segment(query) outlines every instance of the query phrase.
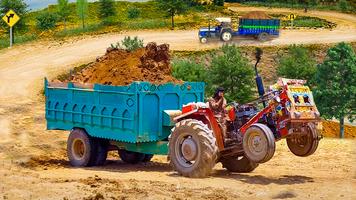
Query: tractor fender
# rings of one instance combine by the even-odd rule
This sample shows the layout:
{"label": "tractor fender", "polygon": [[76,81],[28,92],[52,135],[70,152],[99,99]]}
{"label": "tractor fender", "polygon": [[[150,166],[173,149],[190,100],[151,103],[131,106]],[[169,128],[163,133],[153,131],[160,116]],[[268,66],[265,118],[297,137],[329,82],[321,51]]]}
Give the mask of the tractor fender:
{"label": "tractor fender", "polygon": [[213,130],[214,135],[216,139],[217,144],[219,151],[221,151],[225,148],[222,134],[221,130],[213,113],[209,108],[198,108],[183,114],[174,118],[174,120],[176,123],[184,119],[196,119],[203,122],[203,123],[207,124],[210,129]]}

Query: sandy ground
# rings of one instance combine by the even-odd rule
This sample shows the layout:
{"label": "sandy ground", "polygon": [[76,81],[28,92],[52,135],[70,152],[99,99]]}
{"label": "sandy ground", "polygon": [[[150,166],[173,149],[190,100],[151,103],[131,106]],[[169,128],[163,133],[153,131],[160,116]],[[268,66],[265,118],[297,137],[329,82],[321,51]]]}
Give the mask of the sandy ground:
{"label": "sandy ground", "polygon": [[[86,63],[103,54],[110,43],[120,40],[125,34],[110,34],[80,39],[76,38],[65,42],[54,42],[44,41],[31,43],[0,51],[0,199],[143,199],[233,199],[246,197],[253,199],[356,199],[355,140],[323,139],[316,153],[310,157],[302,158],[294,156],[289,152],[284,142],[278,143],[276,155],[271,161],[258,167],[252,174],[231,174],[221,168],[220,163],[216,167],[214,173],[211,177],[204,179],[190,179],[178,176],[167,163],[165,156],[155,156],[152,163],[131,166],[117,160],[117,154],[112,154],[105,167],[79,169],[69,167],[65,152],[67,133],[59,131],[46,131],[45,126],[43,98],[40,94],[44,76],[52,77],[62,71],[79,64]],[[323,43],[356,40],[355,27],[355,16],[333,13],[330,18],[338,20],[342,26],[334,30],[283,31],[282,37],[262,45],[274,45],[296,43]],[[171,43],[171,49],[189,50],[218,47],[222,43],[212,43],[207,46],[199,44],[196,37],[196,31],[147,31],[143,32],[126,33],[140,36],[147,42],[151,41]],[[234,42],[249,45],[258,44],[253,40],[242,39]],[[326,15],[326,11],[315,14]]]}

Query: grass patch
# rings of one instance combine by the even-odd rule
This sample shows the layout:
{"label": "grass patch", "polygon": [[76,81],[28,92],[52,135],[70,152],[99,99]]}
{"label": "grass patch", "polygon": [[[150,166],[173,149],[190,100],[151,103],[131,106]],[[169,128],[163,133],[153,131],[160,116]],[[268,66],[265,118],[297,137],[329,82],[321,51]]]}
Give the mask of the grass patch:
{"label": "grass patch", "polygon": [[58,32],[55,32],[54,36],[59,37],[72,36],[79,35],[87,33],[94,32],[101,30],[103,27],[103,25],[99,24],[89,24],[91,25],[86,25],[84,28],[80,27],[72,29],[63,30]]}
{"label": "grass patch", "polygon": [[[257,7],[268,7],[285,8],[289,8],[304,9],[305,7],[305,5],[296,3],[296,4],[289,3],[273,2],[269,2],[249,1],[245,1],[247,2],[242,2],[243,5],[245,5]],[[336,3],[328,5],[324,5],[320,4],[316,5],[310,5],[307,7],[308,9],[325,10],[337,11],[349,13],[356,13],[356,4],[355,4],[350,1],[349,2],[351,3],[349,9],[345,11],[342,11],[338,5]]]}
{"label": "grass patch", "polygon": [[[37,37],[37,36],[33,34],[29,35],[15,35],[14,45],[18,44],[22,44],[26,42],[32,41],[38,38]],[[9,47],[9,37],[1,37],[0,40],[0,49],[6,48]]]}
{"label": "grass patch", "polygon": [[[305,16],[296,16],[298,17],[294,20],[293,25],[294,27],[307,28],[328,28],[330,29],[335,28],[337,24],[327,21],[327,20],[315,17]],[[281,19],[281,25],[283,28],[292,26],[290,20],[285,19],[286,15],[278,14],[271,14],[272,17]]]}
{"label": "grass patch", "polygon": [[125,22],[124,28],[127,29],[135,30],[144,29],[155,29],[166,28],[170,27],[170,22],[167,21],[169,20],[161,19],[142,19],[138,20],[132,20]]}

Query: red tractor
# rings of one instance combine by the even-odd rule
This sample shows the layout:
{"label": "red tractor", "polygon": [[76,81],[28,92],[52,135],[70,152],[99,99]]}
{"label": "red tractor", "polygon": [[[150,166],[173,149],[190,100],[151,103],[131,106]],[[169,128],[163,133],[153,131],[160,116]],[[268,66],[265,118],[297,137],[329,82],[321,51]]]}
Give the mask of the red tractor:
{"label": "red tractor", "polygon": [[[303,80],[285,79],[281,78],[276,84],[270,87],[270,91],[266,94],[262,94],[260,98],[255,102],[243,105],[239,105],[236,103],[231,103],[228,111],[227,133],[228,141],[223,136],[222,131],[210,108],[204,103],[193,103],[183,106],[182,114],[174,118],[176,124],[169,139],[169,158],[176,171],[184,176],[193,177],[201,177],[208,176],[217,162],[221,162],[224,168],[232,172],[251,172],[261,163],[267,162],[273,157],[275,150],[275,142],[286,137],[288,147],[293,154],[303,157],[311,155],[316,151],[320,138],[319,129],[320,115],[314,102],[312,93]],[[264,108],[259,111],[256,106],[257,103],[263,103]]]}

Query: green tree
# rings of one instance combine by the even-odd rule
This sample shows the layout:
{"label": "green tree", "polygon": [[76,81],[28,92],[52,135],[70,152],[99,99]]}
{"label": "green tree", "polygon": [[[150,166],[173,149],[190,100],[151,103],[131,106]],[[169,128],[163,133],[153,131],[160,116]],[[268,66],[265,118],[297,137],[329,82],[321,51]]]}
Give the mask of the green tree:
{"label": "green tree", "polygon": [[288,52],[287,54],[281,57],[277,68],[277,75],[283,77],[287,78],[300,79],[311,80],[315,73],[316,69],[316,62],[311,56],[307,49],[301,46],[300,46],[293,45],[289,47]]}
{"label": "green tree", "polygon": [[212,94],[214,88],[221,86],[225,88],[225,95],[228,100],[232,101],[236,101],[240,103],[245,103],[249,101],[253,98],[254,93],[253,89],[254,87],[254,72],[252,66],[247,59],[242,56],[238,48],[234,45],[223,45],[222,50],[223,54],[221,55],[217,54],[213,56],[211,65],[208,74],[209,81],[208,82],[210,90],[209,93]]}
{"label": "green tree", "polygon": [[[17,22],[16,26],[13,27],[19,30],[24,30],[26,27],[25,19],[27,14],[28,10],[27,11],[28,6],[25,2],[24,0],[0,0],[0,13],[1,17],[5,14],[11,9],[15,11],[20,17],[21,18],[19,22]],[[1,20],[1,26],[7,29],[7,25]]]}
{"label": "green tree", "polygon": [[185,13],[188,8],[188,0],[156,0],[159,9],[164,11],[167,15],[171,17],[171,21],[172,29],[174,29],[174,16]]}
{"label": "green tree", "polygon": [[36,18],[36,25],[38,29],[42,30],[46,30],[54,28],[56,24],[58,16],[54,13],[48,12],[41,12]]}
{"label": "green tree", "polygon": [[115,4],[114,0],[99,0],[99,9],[100,17],[103,19],[117,15],[116,14]]}
{"label": "green tree", "polygon": [[345,12],[349,10],[349,5],[347,1],[345,0],[340,0],[338,3],[338,5],[339,9],[343,12]]}
{"label": "green tree", "polygon": [[177,59],[172,61],[172,75],[176,78],[184,81],[197,82],[205,82],[206,80],[207,75],[206,70],[203,64],[199,63],[197,63],[189,59]]}
{"label": "green tree", "polygon": [[78,0],[76,1],[77,9],[77,13],[79,17],[82,21],[82,26],[84,29],[85,25],[85,18],[87,17],[88,9],[88,1],[86,0]]}
{"label": "green tree", "polygon": [[64,30],[66,30],[66,23],[67,19],[69,16],[71,12],[69,7],[68,0],[57,0],[58,6],[58,11],[57,11],[59,19],[62,20],[63,20],[64,26]]}
{"label": "green tree", "polygon": [[340,120],[340,137],[344,138],[344,118],[348,117],[352,122],[355,117],[356,99],[356,56],[354,51],[350,45],[345,43],[340,43],[329,49],[327,53],[327,57],[321,65],[317,69],[315,80],[314,96],[319,110],[324,118],[329,119],[334,117]]}

